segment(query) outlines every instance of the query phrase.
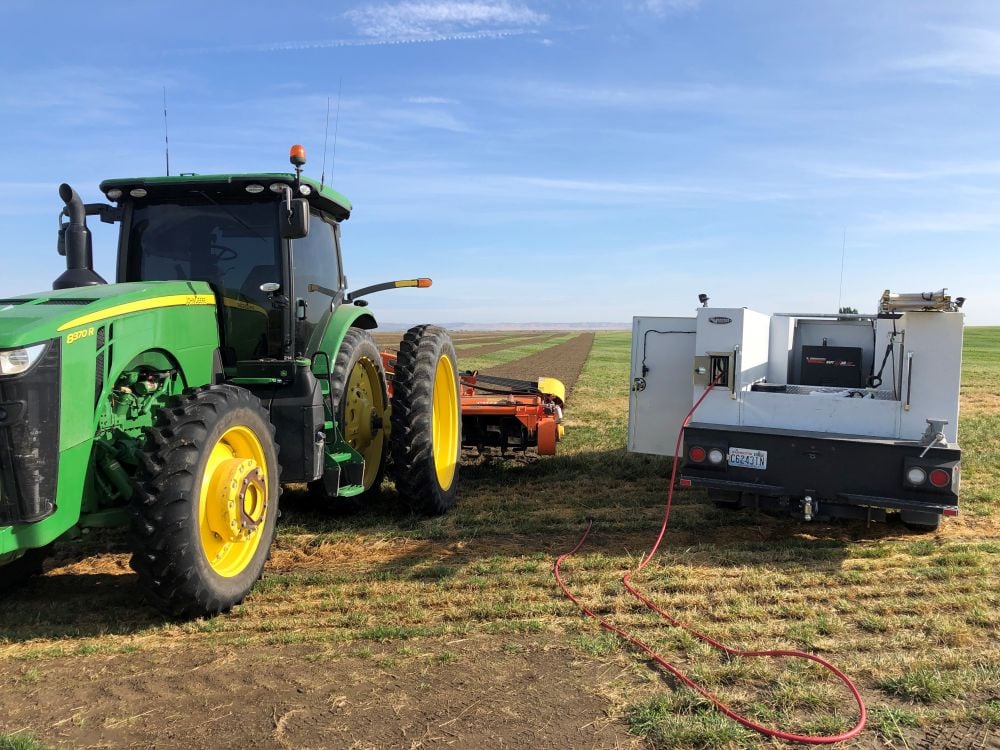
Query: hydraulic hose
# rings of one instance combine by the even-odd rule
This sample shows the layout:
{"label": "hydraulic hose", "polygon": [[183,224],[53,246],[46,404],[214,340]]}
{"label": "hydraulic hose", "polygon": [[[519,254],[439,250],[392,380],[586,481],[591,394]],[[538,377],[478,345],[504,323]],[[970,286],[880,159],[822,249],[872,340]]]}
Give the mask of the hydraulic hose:
{"label": "hydraulic hose", "polygon": [[796,650],[741,650],[730,647],[698,631],[668,614],[639,591],[631,581],[633,575],[641,571],[655,556],[664,537],[668,524],[684,432],[695,412],[719,380],[721,373],[706,389],[683,420],[679,431],[675,449],[670,481],[661,528],[654,544],[636,568],[625,574],[622,579],[625,588],[647,607],[672,624],[685,630],[700,640],[731,656],[748,657],[789,657],[809,660],[819,664],[833,674],[847,687],[858,707],[859,719],[852,729],[842,734],[817,736],[795,734],[760,724],[728,707],[715,695],[695,682],[642,641],[596,614],[578,599],[569,589],[561,576],[561,563],[581,549],[593,526],[593,519],[589,520],[586,529],[573,549],[559,557],[554,564],[554,575],[563,593],[589,617],[596,620],[603,629],[612,632],[636,646],[683,683],[703,696],[728,717],[761,734],[785,740],[810,744],[830,744],[857,737],[867,722],[867,710],[861,694],[849,677],[831,663],[816,655]]}

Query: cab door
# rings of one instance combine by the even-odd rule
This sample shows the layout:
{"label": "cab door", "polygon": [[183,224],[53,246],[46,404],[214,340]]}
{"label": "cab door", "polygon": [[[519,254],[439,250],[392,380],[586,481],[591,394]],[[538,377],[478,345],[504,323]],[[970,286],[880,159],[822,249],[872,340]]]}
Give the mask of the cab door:
{"label": "cab door", "polygon": [[[292,279],[296,325],[294,348],[296,356],[311,356],[324,332],[335,301],[328,292],[343,291],[345,287],[338,249],[336,222],[314,211],[311,218],[309,234],[304,238],[293,240],[291,244]],[[321,287],[327,291],[320,291],[315,287]],[[310,285],[314,287],[315,291],[310,291]]]}

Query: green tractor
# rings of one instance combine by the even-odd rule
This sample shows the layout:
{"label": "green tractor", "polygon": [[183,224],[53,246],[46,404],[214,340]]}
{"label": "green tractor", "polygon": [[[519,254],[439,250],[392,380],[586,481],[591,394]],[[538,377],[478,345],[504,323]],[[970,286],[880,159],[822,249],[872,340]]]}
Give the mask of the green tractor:
{"label": "green tractor", "polygon": [[[68,266],[50,291],[0,300],[0,589],[10,588],[37,572],[53,541],[94,527],[127,526],[133,566],[146,597],[163,612],[180,617],[212,616],[241,602],[261,575],[273,540],[282,484],[305,483],[319,502],[368,497],[379,491],[387,467],[402,497],[423,512],[445,513],[455,502],[461,435],[457,358],[446,331],[426,324],[409,330],[400,344],[392,383],[388,385],[382,356],[370,332],[377,324],[363,297],[386,288],[429,286],[429,279],[396,281],[348,292],[341,257],[339,224],[351,215],[346,197],[301,174],[305,151],[297,145],[290,154],[295,174],[192,175],[107,180],[99,187],[110,203],[84,204],[72,187],[62,184],[59,246]],[[87,215],[120,226],[115,284],[109,284],[94,272]]]}

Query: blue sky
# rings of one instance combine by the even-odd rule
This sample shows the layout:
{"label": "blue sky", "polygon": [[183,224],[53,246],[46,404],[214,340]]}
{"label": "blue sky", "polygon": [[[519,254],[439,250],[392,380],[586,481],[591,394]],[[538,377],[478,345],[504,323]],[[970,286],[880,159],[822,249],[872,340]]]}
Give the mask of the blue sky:
{"label": "blue sky", "polygon": [[[328,96],[341,101],[334,166],[332,120],[326,172],[356,207],[343,232],[348,277],[354,287],[398,277],[433,276],[435,287],[373,296],[373,308],[384,322],[629,321],[632,315],[689,314],[703,291],[717,304],[771,311],[835,311],[840,298],[841,252],[846,243],[842,302],[870,312],[882,290],[915,291],[943,287],[966,298],[969,324],[1000,324],[1000,8],[995,2],[771,2],[748,0],[521,1],[52,3],[4,0],[0,76],[0,296],[47,288],[63,266],[54,249],[59,182],[70,181],[86,200],[98,200],[97,183],[105,177],[163,174],[162,90],[167,87],[173,172],[285,171],[288,146],[299,141],[309,149],[308,174],[320,176]],[[113,277],[113,233],[103,226],[95,235],[98,271]]]}

